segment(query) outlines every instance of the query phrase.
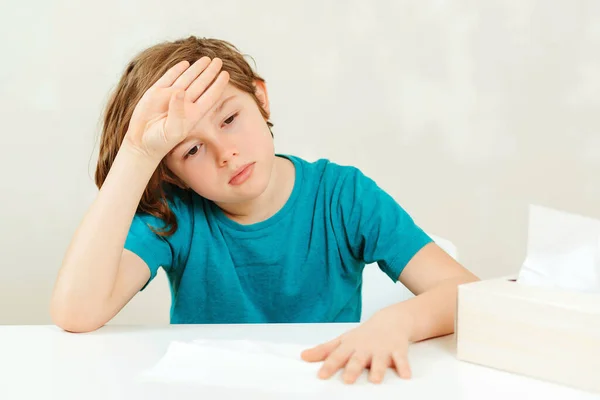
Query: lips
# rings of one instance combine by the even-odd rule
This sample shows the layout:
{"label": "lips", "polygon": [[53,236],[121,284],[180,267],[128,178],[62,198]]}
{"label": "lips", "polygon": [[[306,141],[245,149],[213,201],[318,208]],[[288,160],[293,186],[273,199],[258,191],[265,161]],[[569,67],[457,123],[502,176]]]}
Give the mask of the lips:
{"label": "lips", "polygon": [[255,163],[253,162],[251,163],[245,164],[245,165],[236,170],[232,176],[229,181],[229,184],[234,185],[239,185],[246,181],[250,176],[253,170],[254,165]]}

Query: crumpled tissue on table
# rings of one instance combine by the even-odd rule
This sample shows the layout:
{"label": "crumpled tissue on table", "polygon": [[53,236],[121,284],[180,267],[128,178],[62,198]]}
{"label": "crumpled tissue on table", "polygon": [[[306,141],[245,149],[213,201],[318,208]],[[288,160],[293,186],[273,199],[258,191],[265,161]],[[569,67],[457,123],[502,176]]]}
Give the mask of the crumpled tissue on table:
{"label": "crumpled tissue on table", "polygon": [[309,392],[322,390],[327,382],[317,378],[317,373],[323,362],[309,363],[301,359],[300,353],[310,346],[296,344],[277,343],[248,340],[201,339],[190,342],[172,341],[166,353],[155,366],[141,374],[140,379],[147,381],[155,381],[171,383],[188,383],[200,385],[257,389],[281,392]]}

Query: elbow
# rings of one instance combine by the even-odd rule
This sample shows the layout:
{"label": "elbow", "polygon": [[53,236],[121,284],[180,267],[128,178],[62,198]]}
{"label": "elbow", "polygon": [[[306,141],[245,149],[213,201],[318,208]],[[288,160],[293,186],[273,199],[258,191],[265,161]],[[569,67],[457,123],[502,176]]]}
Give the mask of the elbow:
{"label": "elbow", "polygon": [[50,316],[53,324],[66,332],[75,333],[86,333],[96,331],[106,323],[99,318],[101,313],[90,310],[80,306],[75,307],[66,302],[61,302],[55,299],[52,299],[50,309]]}
{"label": "elbow", "polygon": [[65,331],[71,333],[87,333],[92,332],[98,329],[104,325],[98,324],[92,324],[80,321],[76,319],[65,318],[59,317],[53,317],[53,322],[56,326]]}
{"label": "elbow", "polygon": [[480,278],[469,271],[469,272],[465,274],[462,284],[470,283],[479,281],[482,279]]}
{"label": "elbow", "polygon": [[463,270],[456,274],[452,277],[447,280],[451,281],[459,285],[466,284],[478,281],[481,279],[468,269],[464,268]]}

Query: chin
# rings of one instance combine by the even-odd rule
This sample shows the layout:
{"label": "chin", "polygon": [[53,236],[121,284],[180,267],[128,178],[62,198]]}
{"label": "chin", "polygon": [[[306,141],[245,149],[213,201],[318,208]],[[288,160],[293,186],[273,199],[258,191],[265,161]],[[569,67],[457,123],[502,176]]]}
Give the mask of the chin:
{"label": "chin", "polygon": [[253,175],[245,184],[238,188],[239,193],[247,200],[251,200],[263,194],[266,190],[269,185],[270,180],[271,176],[271,170],[265,170],[265,168],[256,168]]}

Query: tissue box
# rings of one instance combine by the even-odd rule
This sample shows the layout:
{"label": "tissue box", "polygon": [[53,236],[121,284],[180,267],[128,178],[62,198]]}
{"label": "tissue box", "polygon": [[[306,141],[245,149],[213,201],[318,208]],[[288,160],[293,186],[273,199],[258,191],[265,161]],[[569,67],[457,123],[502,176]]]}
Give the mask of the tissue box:
{"label": "tissue box", "polygon": [[516,282],[516,277],[505,277],[459,285],[455,331],[458,359],[498,369],[594,392],[600,392],[600,294],[586,293],[524,285]]}

